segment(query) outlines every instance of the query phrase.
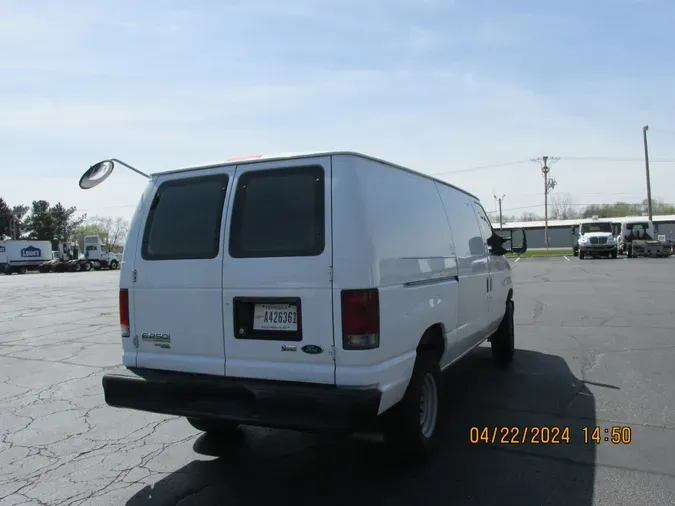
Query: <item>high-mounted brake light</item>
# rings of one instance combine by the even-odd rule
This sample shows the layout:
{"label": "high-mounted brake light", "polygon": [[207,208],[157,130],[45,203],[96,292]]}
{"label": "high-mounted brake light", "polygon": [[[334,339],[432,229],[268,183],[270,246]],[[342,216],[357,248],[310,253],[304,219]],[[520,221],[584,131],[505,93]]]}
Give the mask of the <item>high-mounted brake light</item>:
{"label": "high-mounted brake light", "polygon": [[122,337],[130,337],[129,305],[129,294],[128,289],[120,289],[119,296],[119,305],[120,321],[121,333]]}
{"label": "high-mounted brake light", "polygon": [[377,289],[364,289],[362,290],[343,290],[341,295],[342,311],[342,322],[343,350],[365,350],[378,348],[380,340],[380,320],[379,293]]}
{"label": "high-mounted brake light", "polygon": [[258,155],[253,155],[236,157],[232,157],[227,159],[226,161],[230,162],[235,161],[242,161],[261,158],[264,155],[260,154],[256,154]]}

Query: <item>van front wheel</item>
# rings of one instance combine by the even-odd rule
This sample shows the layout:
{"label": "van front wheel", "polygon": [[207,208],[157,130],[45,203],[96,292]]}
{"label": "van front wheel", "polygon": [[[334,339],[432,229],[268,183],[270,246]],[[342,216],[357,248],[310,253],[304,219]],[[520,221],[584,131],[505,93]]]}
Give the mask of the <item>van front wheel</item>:
{"label": "van front wheel", "polygon": [[240,424],[234,422],[224,421],[207,420],[194,418],[187,418],[188,423],[197,430],[211,434],[221,436],[234,433]]}
{"label": "van front wheel", "polygon": [[434,354],[427,352],[418,354],[412,376],[402,400],[383,415],[383,426],[386,444],[407,460],[420,461],[427,459],[432,453],[437,443],[442,427],[443,380],[438,361]]}
{"label": "van front wheel", "polygon": [[513,359],[515,351],[514,311],[515,307],[513,300],[508,300],[506,304],[506,308],[504,316],[498,329],[490,340],[493,360],[496,365],[501,368],[508,366]]}

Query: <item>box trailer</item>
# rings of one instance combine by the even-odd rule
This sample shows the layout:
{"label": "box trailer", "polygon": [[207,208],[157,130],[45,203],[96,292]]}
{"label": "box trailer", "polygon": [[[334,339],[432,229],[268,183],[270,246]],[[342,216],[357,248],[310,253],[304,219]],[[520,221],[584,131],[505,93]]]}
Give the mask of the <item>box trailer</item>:
{"label": "box trailer", "polygon": [[0,242],[0,272],[7,274],[17,273],[22,274],[27,272],[27,270],[37,269],[43,263],[52,258],[52,250],[50,241],[28,240],[7,240]]}

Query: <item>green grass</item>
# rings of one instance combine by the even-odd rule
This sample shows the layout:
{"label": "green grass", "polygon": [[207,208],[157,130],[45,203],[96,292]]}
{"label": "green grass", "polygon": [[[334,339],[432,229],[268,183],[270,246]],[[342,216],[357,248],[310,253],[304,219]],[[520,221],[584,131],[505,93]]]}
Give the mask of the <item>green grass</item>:
{"label": "green grass", "polygon": [[527,250],[524,254],[520,255],[510,254],[505,255],[510,258],[515,258],[519,256],[525,258],[552,256],[572,256],[574,251],[570,248],[551,248],[547,250],[541,249]]}

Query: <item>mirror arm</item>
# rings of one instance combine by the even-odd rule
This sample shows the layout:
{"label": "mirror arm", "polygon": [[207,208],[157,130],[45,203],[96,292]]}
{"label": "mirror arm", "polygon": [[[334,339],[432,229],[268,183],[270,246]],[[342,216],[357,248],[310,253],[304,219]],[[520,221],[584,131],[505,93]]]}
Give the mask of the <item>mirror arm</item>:
{"label": "mirror arm", "polygon": [[118,159],[112,157],[111,161],[118,163],[137,173],[138,174],[143,176],[147,178],[147,179],[151,179],[151,176],[137,169]]}

